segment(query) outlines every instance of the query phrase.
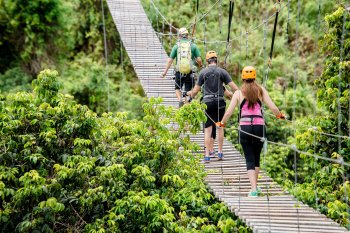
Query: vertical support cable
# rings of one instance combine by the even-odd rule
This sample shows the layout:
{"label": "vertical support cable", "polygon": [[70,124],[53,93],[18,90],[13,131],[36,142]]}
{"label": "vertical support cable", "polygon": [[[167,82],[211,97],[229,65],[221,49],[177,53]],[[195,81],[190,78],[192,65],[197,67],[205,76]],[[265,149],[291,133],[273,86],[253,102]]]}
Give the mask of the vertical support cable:
{"label": "vertical support cable", "polygon": [[[203,31],[204,43],[204,49],[205,53],[204,54],[208,53],[207,52],[206,36],[206,15],[203,20],[203,25],[204,27]],[[206,62],[205,60],[204,64]]]}
{"label": "vertical support cable", "polygon": [[[239,58],[241,59],[238,59],[238,76],[237,74],[239,85],[241,80],[239,73],[240,74],[241,67],[240,66],[240,62],[242,59],[242,37],[243,33],[242,28],[243,27],[242,20],[242,11],[243,1],[245,0],[241,0],[240,3],[240,18],[239,23],[240,27],[239,28],[240,32],[239,47]],[[241,166],[237,166],[239,167],[239,187],[238,206],[238,211],[240,211],[241,203]],[[238,125],[238,144],[240,145],[241,140],[240,139],[240,128]],[[243,158],[241,157],[240,158],[243,162]]]}
{"label": "vertical support cable", "polygon": [[[264,21],[264,27],[263,31],[264,35],[263,44],[264,64],[264,68],[265,72],[267,72],[266,68],[267,64],[267,57],[266,46],[267,38],[268,18],[268,0],[266,0],[266,17]],[[266,170],[266,166],[267,146],[267,141],[265,129],[263,131],[264,144],[263,147],[263,165]],[[271,232],[271,221],[270,210],[269,199],[270,201],[269,194],[269,188],[268,184],[265,184],[265,186],[267,193],[268,210],[268,214],[269,232]],[[266,89],[267,85],[267,79],[265,78],[263,78],[263,85]],[[263,114],[265,111],[265,105],[262,106]],[[267,75],[264,76],[267,77]]]}
{"label": "vertical support cable", "polygon": [[[298,69],[297,60],[299,55],[298,48],[298,41],[299,33],[298,31],[299,27],[300,7],[300,0],[298,0],[297,16],[296,21],[296,28],[295,43],[295,47],[296,61],[294,65],[294,69],[293,88],[293,111],[292,109],[293,114],[292,118],[293,124],[293,133],[295,137],[296,129],[295,123],[296,113],[296,87],[298,78],[298,74],[297,67]],[[296,155],[296,151],[294,149],[294,167],[295,175],[294,173],[295,185],[297,182],[297,173]]]}
{"label": "vertical support cable", "polygon": [[229,11],[228,28],[228,32],[226,46],[226,53],[224,61],[224,69],[226,69],[226,64],[227,58],[229,55],[229,51],[227,50],[229,50],[230,34],[232,21],[233,15],[234,6],[234,2],[231,0],[230,3],[229,7]]}
{"label": "vertical support cable", "polygon": [[[239,167],[239,189],[238,204],[238,211],[240,211],[241,197],[241,173],[242,175],[241,170],[241,166],[237,166]],[[241,129],[238,123],[238,144],[241,145]],[[243,157],[241,157],[240,158],[243,162]]]}
{"label": "vertical support cable", "polygon": [[[265,77],[267,77],[267,73],[266,75],[267,70],[266,65],[267,67],[267,60],[266,45],[267,37],[268,17],[268,0],[266,0],[266,17],[264,21],[263,36],[263,49],[264,63]],[[263,138],[265,139],[263,147],[263,165],[266,170],[266,162],[267,150],[267,146],[266,133],[264,129],[263,134]],[[271,232],[270,216],[269,209],[269,205],[268,208],[269,232]],[[265,185],[267,192],[267,200],[269,203],[269,188],[267,184],[265,184]],[[267,79],[265,78],[263,78],[263,85],[266,89],[267,85]],[[265,107],[263,104],[262,108],[263,114],[265,111]]]}
{"label": "vertical support cable", "polygon": [[[122,82],[120,83],[122,83],[121,87],[124,83],[125,85],[124,80],[124,59],[123,55],[124,57],[123,50],[123,43],[121,43],[120,46],[121,55],[121,59],[120,62],[121,60],[122,74]],[[121,106],[124,106],[124,98],[123,94],[125,93],[121,93],[122,98],[121,99],[122,103]],[[123,88],[120,87],[119,92],[122,92]]]}
{"label": "vertical support cable", "polygon": [[109,113],[110,111],[110,87],[109,80],[108,63],[108,59],[107,42],[106,35],[105,20],[104,7],[103,0],[101,0],[102,15],[103,27],[104,46],[105,66],[106,79],[107,85],[107,109]]}
{"label": "vertical support cable", "polygon": [[267,73],[267,50],[266,52],[267,37],[268,19],[269,15],[268,6],[268,0],[266,0],[266,16],[263,22],[264,22],[264,26],[263,30],[264,34],[263,41],[263,48],[264,64],[265,78],[263,78],[263,85],[266,89],[267,85],[267,81],[266,77],[268,76]]}
{"label": "vertical support cable", "polygon": [[245,0],[241,0],[240,5],[240,18],[239,22],[240,28],[239,27],[240,32],[239,47],[239,59],[237,59],[238,61],[238,75],[237,73],[238,80],[238,84],[240,84],[241,80],[239,77],[240,77],[240,71],[243,67],[243,64],[241,67],[240,63],[241,65],[240,61],[243,60],[242,57],[242,38],[243,34],[242,27],[243,27],[242,20],[242,9],[243,1]]}
{"label": "vertical support cable", "polygon": [[[338,153],[340,157],[342,169],[345,171],[344,164],[343,165],[344,159],[342,153],[341,155],[342,147],[341,149],[342,139],[342,133],[341,126],[342,118],[341,105],[340,101],[342,90],[341,83],[343,74],[342,69],[343,71],[342,64],[343,66],[344,52],[344,39],[346,32],[347,32],[345,27],[346,21],[346,16],[347,14],[346,9],[344,9],[343,16],[342,33],[341,37],[340,58],[339,64],[338,83],[337,103],[338,113],[338,135],[341,137],[338,137]],[[347,213],[349,213],[348,198],[346,175],[344,171],[342,175],[343,177],[344,201],[346,205]]]}
{"label": "vertical support cable", "polygon": [[[320,0],[318,0],[318,9],[317,26],[316,30],[317,30],[316,34],[315,49],[315,60],[316,62],[314,66],[314,79],[315,81],[317,77],[318,59],[318,50],[319,30],[320,26],[321,8],[321,4]],[[315,206],[318,211],[318,202],[317,183],[317,179],[315,179],[314,182],[315,203]],[[317,87],[316,85],[316,89],[314,92],[314,114],[315,118],[317,114],[317,101],[318,103],[317,94]],[[317,131],[316,125],[314,125],[314,154],[316,151],[316,129]],[[317,160],[318,159],[314,158],[314,163],[315,175],[317,171]]]}
{"label": "vertical support cable", "polygon": [[154,31],[158,31],[159,25],[159,16],[158,9],[156,9],[156,30]]}
{"label": "vertical support cable", "polygon": [[[341,40],[340,57],[339,68],[338,79],[338,83],[337,102],[338,114],[337,118],[338,122],[337,126],[338,130],[338,135],[342,136],[341,123],[342,119],[341,110],[341,105],[340,101],[342,89],[341,91],[342,68],[343,59],[344,47],[344,41],[345,23],[345,13],[346,15],[345,11],[343,14],[343,18],[342,33]],[[342,141],[341,137],[338,137],[338,152],[340,156],[341,146]]]}
{"label": "vertical support cable", "polygon": [[164,32],[165,34],[165,28],[164,19],[163,17],[162,24],[162,32],[161,43],[163,47],[165,35]]}
{"label": "vertical support cable", "polygon": [[[315,205],[317,211],[318,209],[318,202],[317,187],[317,179],[315,179],[314,181],[314,185],[315,201]],[[314,154],[316,150],[316,131],[312,131],[314,132]],[[314,165],[315,175],[317,172],[317,160],[318,159],[314,158]]]}
{"label": "vertical support cable", "polygon": [[[294,135],[295,136],[296,132],[295,117],[296,119],[295,113],[296,115],[296,84],[298,77],[298,70],[297,72],[298,64],[297,66],[298,61],[297,59],[294,65],[294,70],[293,89],[293,117],[292,115]],[[296,25],[296,29],[295,48],[296,58],[298,59],[299,57],[298,44],[299,31],[298,33],[299,28],[300,10],[300,0],[298,0],[297,12]],[[298,181],[297,170],[297,162],[296,145],[294,145],[294,179],[295,187]],[[299,207],[297,207],[297,225],[298,233],[300,232],[299,212]]]}
{"label": "vertical support cable", "polygon": [[193,25],[192,26],[192,40],[194,40],[195,36],[196,28],[197,20],[199,5],[199,0],[197,0],[196,3],[196,7],[195,12],[196,12],[195,16],[195,20]]}
{"label": "vertical support cable", "polygon": [[276,33],[276,29],[278,20],[279,10],[276,10],[276,12],[274,24],[272,39],[270,50],[269,56],[271,60],[272,58],[272,57],[274,46],[275,37]]}
{"label": "vertical support cable", "polygon": [[288,44],[290,40],[289,39],[289,29],[290,15],[290,0],[288,0],[288,14],[287,19],[286,32],[286,36],[287,42]]}
{"label": "vertical support cable", "polygon": [[170,44],[174,43],[172,41],[173,39],[172,26],[170,23],[169,28],[170,40]]}
{"label": "vertical support cable", "polygon": [[220,0],[219,3],[219,29],[221,35],[222,32],[222,0]]}
{"label": "vertical support cable", "polygon": [[248,55],[248,37],[249,33],[250,32],[246,31],[246,48],[245,46],[246,52],[246,56],[245,59],[247,63]]}
{"label": "vertical support cable", "polygon": [[[279,9],[275,8],[275,18],[273,31],[271,45],[270,49],[268,65],[265,76],[266,81],[268,80],[268,76],[271,65],[273,52],[275,38],[277,25],[279,12]],[[280,3],[280,1],[277,2]]]}

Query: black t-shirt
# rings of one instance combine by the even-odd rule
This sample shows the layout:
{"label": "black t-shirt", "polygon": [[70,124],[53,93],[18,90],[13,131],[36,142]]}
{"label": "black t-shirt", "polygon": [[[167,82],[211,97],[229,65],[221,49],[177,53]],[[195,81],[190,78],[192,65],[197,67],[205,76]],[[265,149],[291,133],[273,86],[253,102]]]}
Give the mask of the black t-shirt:
{"label": "black t-shirt", "polygon": [[202,86],[203,96],[210,95],[215,95],[224,96],[224,92],[223,83],[227,85],[229,83],[233,81],[227,71],[219,67],[215,66],[209,66],[201,71],[199,74],[197,85]]}

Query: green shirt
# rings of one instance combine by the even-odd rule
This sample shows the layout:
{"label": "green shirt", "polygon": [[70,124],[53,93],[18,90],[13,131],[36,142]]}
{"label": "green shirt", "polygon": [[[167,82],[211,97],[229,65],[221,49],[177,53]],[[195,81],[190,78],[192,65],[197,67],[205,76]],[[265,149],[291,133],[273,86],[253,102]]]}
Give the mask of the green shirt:
{"label": "green shirt", "polygon": [[[194,58],[200,57],[200,53],[198,48],[197,48],[196,44],[192,43],[191,44],[191,58],[193,62],[196,59]],[[170,54],[170,58],[175,59],[176,57],[176,63],[177,61],[177,55],[178,43],[176,43],[173,47],[171,52]],[[187,42],[190,40],[186,39],[181,39],[180,42],[185,41],[183,42]]]}

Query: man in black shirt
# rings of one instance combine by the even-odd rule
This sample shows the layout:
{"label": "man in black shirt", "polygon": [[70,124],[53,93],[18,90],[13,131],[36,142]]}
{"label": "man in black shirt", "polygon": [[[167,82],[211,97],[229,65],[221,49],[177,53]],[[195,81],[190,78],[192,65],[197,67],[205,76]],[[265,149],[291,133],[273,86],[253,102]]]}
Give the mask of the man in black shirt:
{"label": "man in black shirt", "polygon": [[[193,90],[188,93],[193,99],[202,87],[203,97],[203,101],[207,106],[206,112],[207,120],[205,124],[205,154],[204,161],[209,163],[210,159],[210,153],[209,148],[213,148],[213,140],[211,140],[212,131],[215,126],[215,123],[221,121],[225,111],[226,104],[224,98],[224,90],[223,85],[229,85],[232,90],[236,91],[238,88],[236,84],[232,80],[230,76],[227,71],[217,66],[217,55],[215,51],[209,51],[206,55],[206,60],[208,64],[208,67],[202,70],[199,74],[198,81]],[[223,157],[222,149],[224,133],[223,128],[218,128],[218,158],[221,160]]]}

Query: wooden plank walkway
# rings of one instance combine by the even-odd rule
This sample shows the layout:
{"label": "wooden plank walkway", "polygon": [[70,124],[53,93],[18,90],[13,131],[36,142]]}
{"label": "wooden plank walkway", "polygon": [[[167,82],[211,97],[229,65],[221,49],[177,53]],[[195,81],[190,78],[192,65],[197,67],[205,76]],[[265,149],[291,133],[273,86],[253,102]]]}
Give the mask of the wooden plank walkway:
{"label": "wooden plank walkway", "polygon": [[[249,180],[246,174],[246,169],[245,160],[229,141],[225,140],[224,145],[224,160],[220,161],[213,157],[210,163],[205,164],[205,168],[208,173],[206,180],[208,186],[219,200],[221,200],[255,232],[306,232],[310,233],[323,232],[335,233],[340,232],[349,232],[338,224],[306,205],[295,200],[295,198],[283,191],[281,187],[274,183],[272,179],[262,172],[259,180],[259,184],[262,188],[264,196],[256,198],[248,198],[247,194],[250,188]],[[152,97],[162,96],[164,100],[165,105],[178,107],[178,103],[174,91],[174,82],[171,78],[173,72],[172,68],[168,71],[167,78],[161,79],[160,74],[164,69],[166,61],[168,56],[150,23],[139,0],[107,0],[110,11],[126,50],[147,96]],[[203,149],[204,137],[203,133],[191,136],[191,140],[199,144]]]}

